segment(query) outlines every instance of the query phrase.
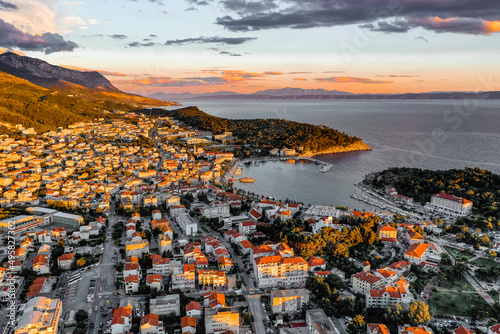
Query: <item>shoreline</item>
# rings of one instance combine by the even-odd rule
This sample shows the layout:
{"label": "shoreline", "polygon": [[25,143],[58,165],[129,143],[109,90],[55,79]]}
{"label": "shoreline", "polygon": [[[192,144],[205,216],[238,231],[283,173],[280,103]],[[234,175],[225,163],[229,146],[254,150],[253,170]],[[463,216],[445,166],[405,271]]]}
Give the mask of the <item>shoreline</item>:
{"label": "shoreline", "polygon": [[358,151],[371,151],[372,149],[369,145],[361,141],[359,143],[355,143],[347,146],[338,146],[330,148],[330,149],[317,152],[313,151],[307,151],[297,157],[311,158],[314,158],[318,156],[325,155],[341,153],[353,152]]}

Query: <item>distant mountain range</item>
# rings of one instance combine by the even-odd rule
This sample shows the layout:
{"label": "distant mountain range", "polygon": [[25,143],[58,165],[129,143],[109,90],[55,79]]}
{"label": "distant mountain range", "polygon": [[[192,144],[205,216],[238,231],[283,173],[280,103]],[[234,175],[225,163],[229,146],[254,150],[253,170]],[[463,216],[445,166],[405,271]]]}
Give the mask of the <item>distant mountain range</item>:
{"label": "distant mountain range", "polygon": [[111,111],[118,110],[127,111],[139,109],[146,107],[156,107],[175,104],[171,102],[125,93],[113,86],[104,76],[94,71],[89,72],[73,70],[53,65],[39,59],[22,56],[9,52],[0,55],[0,122],[19,123],[27,127],[32,127],[41,132],[54,129],[60,126],[66,126],[74,122],[106,116],[102,111]]}
{"label": "distant mountain range", "polygon": [[481,99],[500,99],[500,92],[496,91],[482,92],[478,93],[472,92],[437,92],[415,93],[393,94],[357,94],[336,90],[314,89],[306,89],[286,87],[282,89],[272,89],[259,91],[249,94],[243,94],[230,91],[223,91],[211,93],[193,94],[188,92],[179,94],[175,93],[170,94],[161,92],[150,95],[153,98],[165,100],[202,99],[466,99],[471,97]]}

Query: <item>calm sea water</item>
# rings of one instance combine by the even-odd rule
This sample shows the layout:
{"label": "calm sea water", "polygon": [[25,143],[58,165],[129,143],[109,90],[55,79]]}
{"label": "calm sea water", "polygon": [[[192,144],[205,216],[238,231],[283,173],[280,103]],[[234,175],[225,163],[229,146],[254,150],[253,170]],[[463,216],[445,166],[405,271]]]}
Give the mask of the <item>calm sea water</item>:
{"label": "calm sea water", "polygon": [[310,163],[300,164],[289,164],[282,162],[268,162],[256,167],[245,166],[243,174],[255,177],[255,184],[236,184],[236,186],[259,194],[271,195],[279,199],[289,198],[311,204],[344,205],[359,209],[368,208],[364,204],[350,198],[351,194],[360,192],[352,185],[362,180],[367,173],[397,166],[415,167],[429,169],[441,169],[478,167],[500,173],[500,101],[452,100],[357,100],[191,100],[180,102],[184,105],[195,105],[207,113],[215,116],[235,119],[256,118],[277,118],[328,126],[360,138],[372,147],[372,151],[319,156],[318,158],[333,164],[333,168],[328,173],[318,173],[319,166]]}

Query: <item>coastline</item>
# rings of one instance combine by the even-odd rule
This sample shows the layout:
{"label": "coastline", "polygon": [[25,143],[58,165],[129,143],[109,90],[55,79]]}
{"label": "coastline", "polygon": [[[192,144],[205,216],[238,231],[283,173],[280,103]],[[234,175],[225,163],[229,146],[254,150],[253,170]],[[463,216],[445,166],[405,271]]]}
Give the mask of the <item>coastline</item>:
{"label": "coastline", "polygon": [[315,151],[307,151],[300,155],[299,157],[303,157],[312,158],[322,155],[351,152],[356,151],[371,151],[372,149],[369,145],[361,141],[357,143],[356,143],[346,146],[336,146],[329,149],[317,152]]}

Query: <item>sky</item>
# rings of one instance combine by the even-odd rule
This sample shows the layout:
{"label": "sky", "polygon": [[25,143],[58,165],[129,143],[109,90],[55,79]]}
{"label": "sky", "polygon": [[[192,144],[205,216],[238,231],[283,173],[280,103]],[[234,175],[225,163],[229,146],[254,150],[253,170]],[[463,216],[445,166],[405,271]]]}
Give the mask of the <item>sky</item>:
{"label": "sky", "polygon": [[189,0],[0,0],[0,52],[13,51],[57,65],[83,70],[96,70],[106,76],[115,86],[124,91],[145,95],[161,92],[167,93],[232,91],[243,93],[288,87],[335,90],[357,93],[395,93],[441,91],[477,91],[500,90],[500,0]]}

